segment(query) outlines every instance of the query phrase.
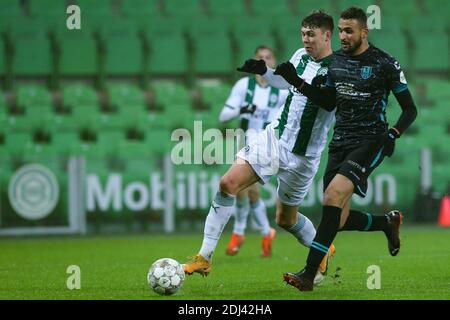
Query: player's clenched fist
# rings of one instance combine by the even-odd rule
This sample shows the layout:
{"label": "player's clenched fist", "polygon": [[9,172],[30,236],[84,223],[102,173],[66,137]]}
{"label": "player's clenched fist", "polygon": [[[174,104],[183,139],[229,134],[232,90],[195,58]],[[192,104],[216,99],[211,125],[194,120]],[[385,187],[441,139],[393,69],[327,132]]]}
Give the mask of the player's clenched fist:
{"label": "player's clenched fist", "polygon": [[263,60],[247,59],[242,66],[237,68],[237,71],[245,72],[249,73],[262,75],[266,73],[267,69],[265,61]]}
{"label": "player's clenched fist", "polygon": [[279,65],[278,65],[274,73],[275,75],[279,75],[283,77],[287,82],[297,88],[301,86],[302,85],[304,81],[299,77],[295,68],[290,62],[286,62]]}

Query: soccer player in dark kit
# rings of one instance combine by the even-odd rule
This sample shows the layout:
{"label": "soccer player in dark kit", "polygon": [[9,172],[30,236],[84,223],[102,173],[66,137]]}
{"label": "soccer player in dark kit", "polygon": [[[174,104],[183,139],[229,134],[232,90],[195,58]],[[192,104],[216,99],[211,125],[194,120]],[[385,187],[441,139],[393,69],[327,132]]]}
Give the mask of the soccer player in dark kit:
{"label": "soccer player in dark kit", "polygon": [[[331,245],[338,231],[344,230],[373,231],[383,231],[387,237],[389,253],[393,256],[398,254],[400,247],[400,238],[399,231],[403,216],[397,209],[383,215],[374,215],[350,209],[350,202],[353,192],[364,197],[367,189],[367,178],[384,158],[393,154],[396,141],[416,118],[417,110],[409,91],[403,71],[396,59],[368,42],[367,16],[361,8],[351,7],[341,13],[339,23],[339,34],[342,48],[332,55],[327,74],[322,80],[323,85],[319,87],[309,85],[298,76],[293,66],[288,62],[279,65],[274,73],[281,75],[300,92],[326,110],[331,111],[336,107],[336,120],[333,138],[329,146],[329,157],[324,178],[324,193],[322,218],[307,258],[306,267],[297,273],[286,273],[282,276],[286,282],[302,291],[312,291],[314,278],[319,264]],[[391,90],[402,108],[402,113],[395,125],[389,128],[386,118],[387,99]]]}

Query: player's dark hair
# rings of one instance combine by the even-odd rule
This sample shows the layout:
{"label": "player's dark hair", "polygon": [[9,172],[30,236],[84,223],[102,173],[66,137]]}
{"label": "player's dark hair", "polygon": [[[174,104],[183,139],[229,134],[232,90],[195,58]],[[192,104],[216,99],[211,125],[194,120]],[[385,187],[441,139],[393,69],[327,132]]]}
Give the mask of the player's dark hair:
{"label": "player's dark hair", "polygon": [[331,31],[331,34],[332,33],[334,29],[334,25],[333,18],[323,10],[314,10],[307,16],[302,20],[301,25],[303,27],[308,28],[319,28],[323,30],[321,31]]}
{"label": "player's dark hair", "polygon": [[362,8],[354,6],[352,6],[345,10],[341,13],[340,18],[346,20],[352,19],[356,19],[360,24],[361,26],[366,27],[367,25],[367,16],[365,12]]}
{"label": "player's dark hair", "polygon": [[266,49],[271,51],[274,56],[275,56],[275,52],[274,49],[268,46],[264,45],[259,45],[255,50],[254,54],[256,55],[258,52],[258,51],[262,50],[266,50]]}

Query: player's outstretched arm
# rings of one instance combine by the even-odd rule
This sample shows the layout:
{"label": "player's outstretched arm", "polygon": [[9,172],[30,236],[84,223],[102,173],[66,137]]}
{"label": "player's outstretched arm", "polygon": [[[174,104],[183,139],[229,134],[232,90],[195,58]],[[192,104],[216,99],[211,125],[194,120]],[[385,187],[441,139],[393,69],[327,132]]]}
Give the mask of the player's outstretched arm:
{"label": "player's outstretched arm", "polygon": [[384,152],[386,156],[391,157],[394,151],[396,139],[400,137],[403,132],[412,124],[415,119],[417,115],[417,109],[415,105],[411,95],[408,89],[404,90],[404,91],[394,94],[402,109],[402,112],[397,122],[393,127],[389,129],[386,135],[384,146]]}
{"label": "player's outstretched arm", "polygon": [[267,82],[268,82],[270,86],[280,89],[288,89],[292,86],[282,77],[274,74],[274,69],[268,68],[263,60],[247,59],[242,66],[236,69],[237,71],[250,73],[262,75]]}
{"label": "player's outstretched arm", "polygon": [[277,66],[277,67],[274,73],[275,75],[279,75],[285,79],[289,83],[294,86],[297,90],[317,104],[322,108],[328,111],[334,110],[336,102],[336,93],[335,88],[330,87],[322,88],[318,86],[314,86],[310,85],[298,76],[297,72],[294,66],[290,62],[286,62]]}
{"label": "player's outstretched arm", "polygon": [[219,116],[219,121],[223,123],[231,120],[239,116],[240,114],[240,108],[229,105],[226,104],[223,108]]}
{"label": "player's outstretched arm", "polygon": [[407,89],[398,93],[394,93],[394,94],[402,109],[402,112],[397,122],[394,126],[398,131],[399,136],[413,123],[417,115],[417,109],[409,90]]}
{"label": "player's outstretched arm", "polygon": [[267,72],[263,75],[263,77],[269,84],[271,86],[281,90],[285,90],[290,88],[291,84],[286,81],[282,76],[274,74],[275,70],[270,68],[267,68]]}

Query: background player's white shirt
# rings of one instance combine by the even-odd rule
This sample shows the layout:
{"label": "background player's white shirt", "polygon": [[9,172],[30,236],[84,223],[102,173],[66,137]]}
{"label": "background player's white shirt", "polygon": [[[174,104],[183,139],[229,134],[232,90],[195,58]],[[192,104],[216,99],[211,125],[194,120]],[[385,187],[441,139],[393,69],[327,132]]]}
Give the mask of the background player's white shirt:
{"label": "background player's white shirt", "polygon": [[[295,154],[307,156],[320,156],[327,142],[328,133],[334,119],[334,111],[330,112],[311,104],[307,97],[303,95],[281,77],[273,74],[274,70],[269,68],[263,77],[268,81],[270,85],[283,89],[289,88],[289,95],[279,117],[270,124],[273,128],[279,130],[280,138],[280,144]],[[298,75],[309,84],[316,75],[327,75],[329,57],[316,62],[309,56],[303,47],[295,52],[290,61],[297,69]]]}
{"label": "background player's white shirt", "polygon": [[[252,129],[258,131],[264,128],[266,124],[272,122],[279,114],[288,94],[288,90],[279,90],[278,96],[271,94],[272,89],[271,86],[262,87],[256,81],[252,103],[257,107],[255,112],[252,114],[240,114],[240,109],[248,105],[246,98],[250,77],[244,77],[237,81],[238,82],[234,85],[222,111],[218,119],[222,122],[227,121],[240,116],[241,119],[248,119],[248,129]],[[271,100],[273,106],[269,106]]]}

